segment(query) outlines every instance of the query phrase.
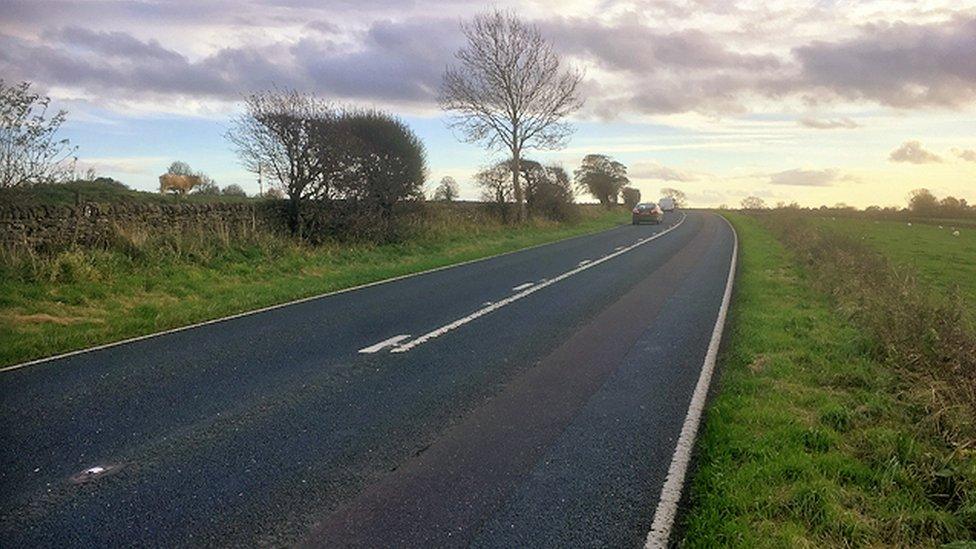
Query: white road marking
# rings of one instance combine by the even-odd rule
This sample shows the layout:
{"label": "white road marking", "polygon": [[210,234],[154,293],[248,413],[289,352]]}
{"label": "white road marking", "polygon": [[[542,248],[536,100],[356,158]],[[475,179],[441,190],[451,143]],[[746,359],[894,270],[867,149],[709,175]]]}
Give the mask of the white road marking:
{"label": "white road marking", "polygon": [[698,429],[715,365],[733,287],[737,260],[738,240],[734,227],[729,223],[734,237],[733,252],[725,290],[704,362],[676,446],[669,469],[654,516],[651,529],[645,541],[645,549],[662,549],[668,547],[671,532]]}
{"label": "white road marking", "polygon": [[404,340],[410,338],[409,334],[395,336],[370,346],[360,349],[358,352],[362,354],[368,354],[375,353],[388,347],[394,347]]}
{"label": "white road marking", "polygon": [[588,264],[592,261],[588,259],[584,259],[578,263],[578,266],[583,266]]}
{"label": "white road marking", "polygon": [[391,353],[401,353],[406,352],[435,338],[445,334],[476,319],[491,313],[503,307],[521,299],[535,292],[627,252],[641,245],[664,235],[680,226],[684,222],[685,216],[680,221],[672,227],[657,235],[648,238],[594,261],[588,262],[547,281],[531,287],[521,292],[482,308],[468,315],[427,333],[393,349]]}
{"label": "white road marking", "polygon": [[615,247],[614,251],[618,251],[622,249],[624,247],[622,246],[618,246],[616,247]]}
{"label": "white road marking", "polygon": [[533,282],[528,282],[521,284],[512,288],[512,291],[520,291],[530,287],[533,286]]}

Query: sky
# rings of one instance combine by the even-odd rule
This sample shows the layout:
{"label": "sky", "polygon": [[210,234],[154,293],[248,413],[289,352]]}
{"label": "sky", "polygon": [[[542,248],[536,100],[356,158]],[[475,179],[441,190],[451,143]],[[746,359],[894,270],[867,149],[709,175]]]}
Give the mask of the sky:
{"label": "sky", "polygon": [[[563,150],[527,152],[530,158],[560,164],[571,172],[589,152],[609,155],[628,165],[630,178],[646,200],[656,198],[663,186],[684,190],[694,207],[735,206],[746,196],[805,205],[904,205],[909,191],[921,187],[976,203],[976,0],[766,2],[709,0],[662,1],[527,0],[494,3],[537,25],[568,66],[584,70],[583,108],[570,119],[577,130]],[[443,72],[463,42],[459,24],[486,10],[486,2],[463,0],[0,0],[0,78],[10,82],[26,80],[70,114],[62,132],[78,147],[79,165],[143,190],[156,190],[158,177],[173,160],[182,160],[225,185],[234,183],[256,193],[257,179],[240,165],[224,135],[245,94],[277,86],[315,93],[340,104],[377,107],[402,117],[427,145],[430,190],[447,174],[458,180],[463,198],[478,198],[472,174],[504,156],[458,140],[436,102]]]}

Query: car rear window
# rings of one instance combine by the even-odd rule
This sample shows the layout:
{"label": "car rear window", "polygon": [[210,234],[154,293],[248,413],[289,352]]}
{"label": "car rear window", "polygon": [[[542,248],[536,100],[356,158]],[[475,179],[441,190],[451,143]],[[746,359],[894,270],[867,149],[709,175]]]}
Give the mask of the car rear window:
{"label": "car rear window", "polygon": [[646,204],[642,204],[638,205],[638,209],[645,210],[650,209],[654,209],[656,204],[650,203]]}

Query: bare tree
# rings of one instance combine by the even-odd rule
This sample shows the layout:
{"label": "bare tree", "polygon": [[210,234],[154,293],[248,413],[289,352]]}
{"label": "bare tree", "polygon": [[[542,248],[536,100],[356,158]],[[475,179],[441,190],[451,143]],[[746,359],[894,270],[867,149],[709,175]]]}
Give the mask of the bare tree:
{"label": "bare tree", "polygon": [[687,196],[683,191],[673,188],[666,187],[661,189],[661,196],[667,198],[671,198],[674,202],[675,207],[679,208],[683,208],[687,206]]}
{"label": "bare tree", "polygon": [[450,202],[457,199],[459,195],[459,188],[455,179],[450,176],[444,176],[437,187],[434,192],[433,199],[437,200]]}
{"label": "bare tree", "polygon": [[759,210],[768,208],[765,202],[762,198],[752,196],[748,196],[741,201],[741,208],[748,210]]}
{"label": "bare tree", "polygon": [[583,105],[577,91],[583,75],[575,70],[561,70],[559,58],[536,26],[524,23],[514,13],[495,10],[460,26],[468,44],[455,53],[460,66],[448,68],[444,76],[440,102],[442,109],[455,112],[450,125],[461,133],[466,141],[482,143],[489,148],[507,150],[511,155],[511,179],[520,222],[526,219],[526,207],[523,190],[519,180],[520,164],[523,151],[530,148],[553,149],[563,146],[573,128],[562,120]]}
{"label": "bare tree", "polygon": [[227,134],[245,168],[254,173],[268,173],[275,179],[289,199],[289,225],[293,234],[300,232],[301,208],[304,201],[328,196],[330,179],[322,175],[335,167],[325,165],[328,155],[322,154],[320,147],[327,141],[320,136],[335,126],[337,111],[328,103],[312,95],[292,90],[274,90],[251,94],[245,98],[245,112],[235,119]]}
{"label": "bare tree", "polygon": [[56,135],[67,115],[66,111],[60,110],[52,115],[48,113],[50,98],[30,92],[31,83],[25,82],[15,85],[8,85],[0,78],[0,187],[11,187],[62,181],[71,176],[74,170],[74,154],[77,148],[71,146],[68,139],[57,139]]}

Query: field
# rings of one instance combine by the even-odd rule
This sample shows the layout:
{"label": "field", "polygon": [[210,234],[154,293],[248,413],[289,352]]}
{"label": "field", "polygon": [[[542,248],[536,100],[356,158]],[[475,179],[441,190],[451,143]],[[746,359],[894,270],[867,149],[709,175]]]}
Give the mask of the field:
{"label": "field", "polygon": [[[854,323],[826,294],[814,289],[809,274],[783,244],[754,217],[728,213],[741,239],[740,271],[720,363],[720,375],[700,438],[697,471],[691,486],[691,506],[684,520],[684,547],[790,547],[867,546],[933,547],[976,538],[976,455],[972,447],[948,445],[932,421],[933,410],[917,377],[878,358],[872,334]],[[907,249],[940,238],[935,227],[920,241],[888,234],[879,226],[871,245]],[[851,230],[864,228],[852,221]]]}
{"label": "field", "polygon": [[581,208],[583,219],[570,224],[538,220],[520,227],[499,224],[448,219],[436,222],[400,243],[380,245],[337,243],[315,246],[301,245],[287,238],[261,234],[229,235],[216,232],[180,235],[121,234],[118,245],[108,250],[70,250],[51,257],[4,256],[0,262],[0,366],[193,323],[309,296],[605,229],[628,221],[627,211]]}
{"label": "field", "polygon": [[924,283],[946,295],[955,291],[976,310],[976,229],[954,227],[960,232],[959,236],[953,236],[953,227],[949,221],[944,221],[941,229],[937,224],[913,224],[885,221],[877,222],[853,219],[819,219],[817,223],[856,238],[863,238],[864,242],[898,263],[912,267]]}

